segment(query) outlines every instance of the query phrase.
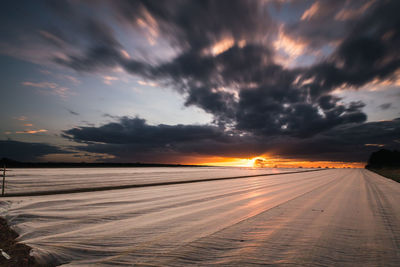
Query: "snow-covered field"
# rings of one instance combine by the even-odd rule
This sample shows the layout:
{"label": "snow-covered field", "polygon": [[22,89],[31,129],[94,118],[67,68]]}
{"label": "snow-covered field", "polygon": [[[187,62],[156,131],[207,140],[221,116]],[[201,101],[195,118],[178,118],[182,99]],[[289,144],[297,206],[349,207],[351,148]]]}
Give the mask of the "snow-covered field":
{"label": "snow-covered field", "polygon": [[[5,198],[0,199],[0,212],[21,235],[20,241],[32,246],[34,255],[40,262],[72,266],[133,265],[180,266],[191,265],[232,265],[277,264],[299,266],[397,266],[400,261],[400,184],[365,170],[336,169],[311,172],[226,180],[92,192],[29,197]],[[245,175],[249,170],[224,169],[221,177]],[[75,182],[88,186],[96,180],[94,176],[81,174]],[[170,177],[191,178],[184,171],[176,170]],[[60,182],[56,179],[55,183],[47,182],[50,187],[65,186],[67,178]],[[160,179],[167,176],[160,174],[148,179]],[[199,178],[208,176],[199,169]],[[121,174],[121,182],[129,176]],[[99,171],[99,176],[108,174]],[[13,190],[20,190],[16,184]]]}
{"label": "snow-covered field", "polygon": [[6,193],[12,194],[16,193],[43,192],[64,190],[83,189],[129,185],[158,183],[179,181],[196,180],[237,176],[256,175],[268,173],[277,173],[307,170],[308,169],[267,169],[245,168],[204,167],[203,167],[159,167],[155,168],[61,168],[33,169],[13,169],[7,173]]}

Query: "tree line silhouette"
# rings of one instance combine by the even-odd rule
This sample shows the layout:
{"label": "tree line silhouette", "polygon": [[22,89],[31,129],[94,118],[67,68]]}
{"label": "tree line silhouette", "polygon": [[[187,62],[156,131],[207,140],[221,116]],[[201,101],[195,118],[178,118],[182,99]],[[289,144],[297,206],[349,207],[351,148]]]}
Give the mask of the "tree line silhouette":
{"label": "tree line silhouette", "polygon": [[369,158],[368,163],[366,166],[367,169],[371,169],[392,168],[400,168],[400,152],[396,150],[392,150],[382,149],[380,150],[372,153]]}

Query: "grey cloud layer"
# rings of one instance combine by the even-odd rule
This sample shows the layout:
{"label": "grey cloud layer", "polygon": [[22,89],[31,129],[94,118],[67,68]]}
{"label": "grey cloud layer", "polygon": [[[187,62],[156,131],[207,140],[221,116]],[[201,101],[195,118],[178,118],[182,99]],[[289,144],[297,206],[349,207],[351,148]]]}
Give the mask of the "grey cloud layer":
{"label": "grey cloud layer", "polygon": [[66,151],[55,146],[42,143],[31,143],[9,140],[0,140],[0,158],[5,157],[10,158],[15,160],[26,161],[36,160],[41,157],[49,154],[60,153],[70,153]]}
{"label": "grey cloud layer", "polygon": [[83,127],[70,129],[64,132],[65,137],[85,144],[79,148],[84,151],[114,155],[118,159],[127,159],[136,161],[145,160],[165,162],[169,160],[192,155],[205,155],[235,157],[250,157],[267,152],[274,155],[290,158],[298,158],[310,160],[361,161],[366,161],[369,154],[376,149],[379,144],[394,148],[400,148],[400,119],[390,121],[345,125],[316,135],[311,138],[298,138],[277,136],[273,137],[248,136],[239,136],[228,133],[220,128],[207,125],[186,126],[180,125],[169,126],[165,125],[148,125],[143,119],[123,117],[117,121],[98,127]]}

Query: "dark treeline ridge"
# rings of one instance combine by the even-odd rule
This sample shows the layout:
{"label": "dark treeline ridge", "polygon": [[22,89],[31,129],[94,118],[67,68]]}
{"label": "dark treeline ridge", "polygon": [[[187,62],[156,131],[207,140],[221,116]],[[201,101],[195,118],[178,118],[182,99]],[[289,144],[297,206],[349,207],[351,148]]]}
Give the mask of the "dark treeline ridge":
{"label": "dark treeline ridge", "polygon": [[6,158],[2,158],[0,161],[0,167],[1,169],[4,165],[8,168],[97,168],[102,167],[106,168],[115,167],[204,167],[206,166],[194,165],[170,164],[148,163],[139,163],[141,162],[133,163],[90,163],[82,162],[78,163],[66,162],[21,162]]}
{"label": "dark treeline ridge", "polygon": [[372,153],[368,161],[366,168],[383,176],[389,178],[398,182],[400,182],[400,152],[395,150],[382,149]]}
{"label": "dark treeline ridge", "polygon": [[380,150],[372,153],[370,157],[366,166],[366,168],[400,168],[400,152],[395,150],[392,150],[382,149]]}

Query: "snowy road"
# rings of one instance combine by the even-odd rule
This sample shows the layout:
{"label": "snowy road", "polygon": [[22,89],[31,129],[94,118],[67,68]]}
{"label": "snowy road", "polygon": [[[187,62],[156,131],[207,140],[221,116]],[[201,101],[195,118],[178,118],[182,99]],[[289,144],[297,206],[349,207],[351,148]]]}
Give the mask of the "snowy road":
{"label": "snowy road", "polygon": [[163,266],[206,265],[237,265],[270,264],[316,266],[398,266],[400,259],[400,184],[365,170],[336,169],[313,172],[183,184],[52,196],[9,198],[1,199],[0,212],[21,235],[19,240],[33,247],[35,257],[43,262],[69,266],[135,264]]}

